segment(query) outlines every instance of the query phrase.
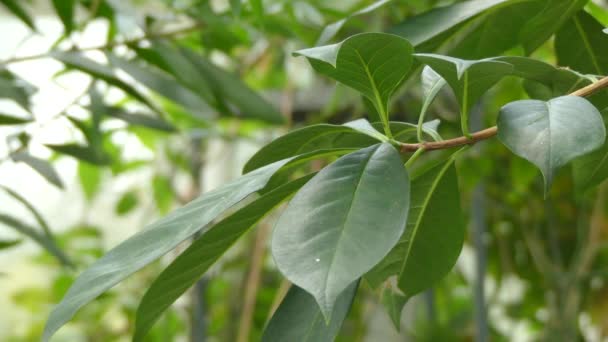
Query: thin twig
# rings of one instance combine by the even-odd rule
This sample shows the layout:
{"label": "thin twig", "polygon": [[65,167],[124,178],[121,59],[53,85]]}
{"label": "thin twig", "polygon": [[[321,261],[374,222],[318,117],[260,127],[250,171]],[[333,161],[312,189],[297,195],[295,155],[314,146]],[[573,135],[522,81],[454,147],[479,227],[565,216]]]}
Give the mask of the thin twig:
{"label": "thin twig", "polygon": [[[445,149],[466,145],[470,145],[480,141],[494,137],[498,132],[497,125],[489,128],[473,133],[470,138],[463,136],[447,140],[435,142],[409,143],[403,143],[399,144],[401,153],[414,152],[421,148],[427,151]],[[608,77],[605,77],[597,81],[568,95],[586,97],[604,88],[608,88]]]}
{"label": "thin twig", "polygon": [[[185,34],[197,31],[204,27],[204,23],[197,23],[192,25],[169,31],[154,34],[154,33],[149,34],[136,38],[120,41],[113,41],[103,44],[94,46],[72,49],[68,51],[79,52],[97,50],[102,50],[111,49],[118,46],[131,45],[136,44],[142,41],[150,39],[156,39],[176,37]],[[49,57],[50,52],[43,53],[11,58],[1,62],[0,65],[5,65],[27,61],[45,58]]]}

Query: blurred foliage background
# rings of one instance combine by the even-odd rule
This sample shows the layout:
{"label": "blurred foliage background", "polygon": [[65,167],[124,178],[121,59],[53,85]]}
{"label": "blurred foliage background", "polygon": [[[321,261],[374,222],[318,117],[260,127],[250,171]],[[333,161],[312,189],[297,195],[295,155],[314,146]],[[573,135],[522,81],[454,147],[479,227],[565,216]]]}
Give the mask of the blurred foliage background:
{"label": "blurred foliage background", "polygon": [[[0,0],[0,206],[0,341],[37,341],[52,305],[59,301],[77,274],[114,245],[172,209],[240,174],[242,165],[257,148],[287,130],[318,122],[340,123],[374,114],[354,91],[316,75],[305,59],[292,57],[294,50],[339,41],[358,32],[385,31],[403,35],[414,42],[417,52],[434,51],[471,60],[498,55],[527,55],[520,30],[553,1],[465,1],[413,0],[374,1],[192,0]],[[389,315],[380,294],[363,284],[338,341],[478,341],[579,340],[598,341],[608,336],[607,266],[608,209],[606,184],[583,193],[575,191],[572,174],[566,167],[557,176],[549,196],[544,199],[542,178],[535,168],[494,140],[475,145],[458,164],[462,200],[470,228],[467,243],[454,271],[432,290],[409,301],[401,318]],[[270,217],[234,246],[197,285],[167,312],[148,337],[150,341],[255,341],[290,286],[276,271],[265,245],[274,219]],[[168,255],[88,305],[54,339],[58,341],[127,341],[132,337],[134,311],[148,284],[175,255]],[[535,86],[509,77],[492,89],[475,108],[474,131],[494,124],[499,107],[510,101],[529,97]],[[405,81],[392,105],[392,119],[416,123],[422,100],[419,69]],[[459,136],[458,106],[450,90],[445,88],[432,106],[429,118],[441,119],[440,132],[444,137]],[[572,29],[566,21],[557,34],[532,52],[533,57],[555,65],[570,58],[562,55],[579,47],[564,45]],[[608,26],[608,2],[590,1],[581,13],[602,27]],[[573,65],[560,65],[585,73],[608,75],[608,64],[590,65],[584,55]],[[599,56],[608,56],[608,34],[591,41]],[[427,12],[440,6],[460,10]]]}

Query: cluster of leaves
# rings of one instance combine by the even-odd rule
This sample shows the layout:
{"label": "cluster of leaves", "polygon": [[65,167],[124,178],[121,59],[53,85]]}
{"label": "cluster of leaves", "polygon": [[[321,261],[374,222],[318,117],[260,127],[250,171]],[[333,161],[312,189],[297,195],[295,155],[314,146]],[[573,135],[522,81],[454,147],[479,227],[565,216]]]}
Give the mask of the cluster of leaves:
{"label": "cluster of leaves", "polygon": [[[521,77],[529,99],[510,102],[499,110],[495,135],[515,154],[538,166],[544,178],[544,190],[547,195],[559,169],[571,162],[578,192],[589,190],[607,178],[604,112],[608,105],[605,93],[585,98],[569,95],[579,88],[598,90],[606,84],[606,50],[608,39],[595,7],[586,7],[587,1],[553,0],[472,0],[434,9],[412,17],[382,33],[355,34],[337,44],[327,45],[351,17],[346,17],[324,28],[317,40],[319,46],[294,53],[306,57],[317,72],[357,91],[363,98],[373,122],[361,119],[341,125],[317,124],[294,130],[263,147],[244,165],[243,176],[186,204],[111,250],[80,275],[50,317],[43,337],[47,340],[84,305],[196,234],[200,236],[155,279],[137,308],[134,340],[142,340],[164,311],[184,293],[237,241],[282,202],[290,201],[277,222],[271,240],[272,255],[279,271],[294,284],[266,327],[263,340],[334,340],[362,282],[382,290],[395,323],[406,300],[437,284],[453,268],[465,241],[465,216],[462,211],[456,162],[467,154],[461,150],[446,154],[426,152],[427,146],[456,147],[478,139],[470,131],[469,115],[484,93],[506,77]],[[150,33],[148,44],[124,43],[138,56],[131,60],[107,50],[108,64],[99,63],[78,52],[53,51],[49,56],[121,91],[144,106],[146,113],[132,112],[104,102],[94,83],[87,89],[91,119],[87,122],[70,117],[70,121],[84,134],[86,144],[47,145],[50,149],[96,165],[108,165],[117,156],[108,151],[106,134],[101,128],[102,118],[120,119],[130,125],[170,132],[197,124],[212,127],[208,120],[231,117],[281,124],[284,119],[276,109],[234,75],[212,63],[209,57],[191,48],[173,45]],[[442,139],[435,121],[424,121],[433,101],[449,85],[458,105],[462,136],[458,143]],[[417,124],[391,121],[394,95],[410,77],[420,72],[424,97]],[[54,184],[62,184],[48,163],[27,154],[28,134],[18,135],[21,145],[10,154],[13,160],[26,163]],[[530,57],[498,55],[521,45],[528,56],[553,36],[558,65],[571,67],[562,69]],[[150,90],[180,106],[188,118],[171,115],[115,72],[119,69]],[[261,20],[265,13],[261,2],[252,0],[246,8],[234,1],[231,15],[238,16],[246,9],[266,32],[273,32],[281,21]],[[74,28],[72,4],[54,2],[68,34]],[[333,161],[316,173],[303,172],[308,161],[326,158]],[[29,87],[13,87],[20,105],[27,105]],[[28,17],[16,1],[1,1],[21,19]],[[366,14],[389,2],[379,1],[352,14],[352,18]],[[5,124],[25,124],[27,120],[3,115]],[[212,26],[207,41],[213,41],[218,25]],[[125,197],[122,210],[128,210],[130,199]],[[6,79],[13,82],[17,77],[6,71]],[[239,204],[254,194],[258,195],[244,205]],[[205,21],[223,20],[202,15]]]}

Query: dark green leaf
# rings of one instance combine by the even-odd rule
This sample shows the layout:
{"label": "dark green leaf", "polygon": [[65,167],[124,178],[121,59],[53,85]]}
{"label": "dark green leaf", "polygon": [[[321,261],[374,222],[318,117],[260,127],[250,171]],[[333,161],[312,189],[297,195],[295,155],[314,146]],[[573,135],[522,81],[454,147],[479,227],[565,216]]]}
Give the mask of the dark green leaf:
{"label": "dark green leaf", "polygon": [[365,14],[369,13],[383,6],[392,0],[379,0],[351,14],[347,17],[337,21],[325,26],[318,39],[316,43],[317,46],[326,44],[337,34],[347,21],[354,17]]}
{"label": "dark green leaf", "polygon": [[608,143],[605,142],[601,148],[574,160],[573,165],[573,173],[575,186],[578,192],[583,192],[593,187],[598,185],[608,177]]}
{"label": "dark green leaf", "polygon": [[265,194],[251,203],[216,224],[197,240],[168,266],[151,285],[144,296],[138,308],[136,318],[136,329],[133,341],[141,341],[152,326],[164,311],[201,277],[215,261],[249,229],[253,226],[275,207],[295,192],[312,177],[308,176],[286,184],[275,189]]}
{"label": "dark green leaf", "polygon": [[[391,144],[382,143],[352,153],[342,157],[322,170],[297,193],[278,220],[272,237],[271,248],[278,269],[292,282],[312,294],[319,304],[324,316],[329,319],[338,297],[347,286],[360,277],[382,259],[396,243],[404,230],[409,206],[409,180],[399,154]],[[306,219],[302,221],[302,213],[306,213]]]}
{"label": "dark green leaf", "polygon": [[116,206],[115,210],[116,214],[120,215],[124,215],[128,213],[134,209],[137,205],[139,201],[137,193],[133,191],[129,191],[122,196],[119,200]]}
{"label": "dark green leaf", "polygon": [[401,314],[404,307],[408,299],[408,297],[395,292],[390,289],[384,289],[382,296],[382,303],[386,309],[393,324],[397,331],[400,331],[401,323]]}
{"label": "dark green leaf", "polygon": [[547,40],[572,16],[584,7],[588,0],[546,0],[544,3],[544,8],[531,19],[527,23],[521,30],[519,36],[520,41],[522,41],[528,55],[538,48]]}
{"label": "dark green leaf", "polygon": [[5,69],[0,69],[0,98],[7,98],[14,101],[27,111],[30,111],[31,104],[30,97],[38,90],[35,86],[25,80]]}
{"label": "dark green leaf", "polygon": [[34,170],[38,173],[50,183],[63,190],[64,186],[59,176],[51,164],[47,161],[33,156],[26,152],[16,152],[11,154],[12,160],[19,162],[23,162]]}
{"label": "dark green leaf", "polygon": [[20,244],[20,243],[24,241],[21,239],[18,239],[14,240],[0,240],[0,250],[10,248]]}
{"label": "dark green leaf", "polygon": [[66,35],[69,35],[73,29],[74,25],[74,18],[75,0],[52,0],[53,5],[55,10],[62,22],[64,26]]}
{"label": "dark green leaf", "polygon": [[537,100],[523,100],[510,103],[504,106],[499,113],[498,122],[498,138],[515,154],[526,159],[536,165],[541,171],[545,180],[545,192],[549,188],[556,170],[573,159],[586,154],[602,146],[606,134],[604,122],[599,112],[593,105],[583,98],[572,96],[562,96],[546,102]]}
{"label": "dark green leaf", "polygon": [[294,54],[307,57],[315,70],[357,90],[374,104],[376,110],[385,126],[385,131],[388,131],[388,108],[390,96],[411,68],[413,48],[407,40],[395,35],[380,33],[364,33],[352,36],[340,43],[298,51]]}
{"label": "dark green leaf", "polygon": [[239,178],[234,181],[203,195],[148,227],[111,250],[78,277],[61,302],[53,310],[47,322],[42,341],[48,341],[55,332],[64,324],[83,306],[130,275],[168,252],[200,230],[222,213],[252,193],[257,191],[264,187],[273,174],[289,161],[285,160],[267,166]]}
{"label": "dark green leaf", "polygon": [[605,27],[590,15],[583,11],[580,11],[565,23],[555,36],[555,52],[557,57],[557,61],[560,66],[567,67],[583,73],[599,75],[608,75],[608,35],[602,32]]}
{"label": "dark green leaf", "polygon": [[243,172],[246,173],[273,162],[289,157],[322,149],[339,148],[359,148],[369,146],[380,141],[384,141],[387,139],[377,131],[364,119],[360,119],[343,125],[320,124],[309,126],[295,130],[276,139],[261,149],[251,157],[244,167]]}
{"label": "dark green leaf", "polygon": [[356,293],[358,285],[358,281],[356,281],[347,287],[339,296],[329,319],[329,324],[327,324],[314,298],[304,290],[294,285],[293,284],[265,329],[262,339],[263,342],[285,342],[289,341],[308,342],[330,342],[334,341],[339,332],[343,322],[348,314]]}
{"label": "dark green leaf", "polygon": [[21,0],[0,0],[0,4],[1,3],[12,13],[17,17],[24,23],[34,31],[37,31],[34,22],[30,16],[27,12],[21,5],[24,2]]}
{"label": "dark green leaf", "polygon": [[110,157],[104,152],[98,149],[91,146],[86,146],[75,144],[53,145],[47,144],[45,146],[58,153],[67,155],[75,158],[82,161],[101,166],[106,165],[110,163]]}
{"label": "dark green leaf", "polygon": [[32,119],[28,118],[21,118],[10,115],[0,114],[0,125],[17,125],[32,122]]}
{"label": "dark green leaf", "polygon": [[411,188],[412,193],[411,206],[411,211],[407,224],[406,231],[396,246],[379,265],[366,275],[366,279],[375,287],[384,281],[389,276],[397,274],[399,287],[408,298],[428,288],[444,277],[453,267],[461,251],[464,239],[465,229],[463,216],[461,211],[458,185],[453,155],[448,161],[435,166],[414,177]]}
{"label": "dark green leaf", "polygon": [[67,66],[86,73],[95,78],[100,79],[122,90],[130,96],[146,105],[159,114],[160,111],[149,99],[144,96],[136,89],[124,81],[117,77],[113,70],[109,66],[98,63],[86,57],[82,53],[76,52],[62,52],[56,51],[49,54],[54,58],[63,63]]}

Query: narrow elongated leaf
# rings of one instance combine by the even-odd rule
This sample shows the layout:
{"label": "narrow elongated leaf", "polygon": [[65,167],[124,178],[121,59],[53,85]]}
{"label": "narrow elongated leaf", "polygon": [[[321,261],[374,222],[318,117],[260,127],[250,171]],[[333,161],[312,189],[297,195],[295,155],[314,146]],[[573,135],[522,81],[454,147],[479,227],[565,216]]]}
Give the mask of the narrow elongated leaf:
{"label": "narrow elongated leaf", "polygon": [[99,149],[92,146],[85,146],[73,143],[68,144],[60,145],[49,144],[45,145],[45,146],[58,153],[67,155],[75,158],[79,160],[84,161],[96,165],[104,166],[109,164],[111,160],[109,156],[103,151]]}
{"label": "narrow elongated leaf", "polygon": [[17,17],[30,28],[34,31],[37,31],[33,19],[21,5],[20,3],[24,3],[20,0],[0,0],[0,2],[12,13]]}
{"label": "narrow elongated leaf", "polygon": [[557,33],[555,39],[555,49],[558,65],[567,67],[583,73],[599,75],[604,75],[608,74],[608,35],[602,32],[605,27],[589,14],[583,11],[580,11],[567,21]]}
{"label": "narrow elongated leaf", "polygon": [[182,50],[182,52],[205,78],[208,82],[214,86],[214,90],[218,97],[228,102],[238,108],[237,114],[241,117],[249,119],[256,119],[275,124],[283,124],[285,120],[282,114],[271,104],[263,98],[234,75],[218,67],[203,57],[189,50]]}
{"label": "narrow elongated leaf", "polygon": [[402,23],[391,28],[389,32],[399,35],[410,41],[413,45],[417,47],[417,51],[429,51],[437,44],[432,42],[443,36],[447,33],[460,27],[471,19],[489,10],[508,3],[508,0],[474,0],[472,1],[460,2],[455,4],[443,7],[439,7],[421,14],[407,19]]}
{"label": "narrow elongated leaf", "polygon": [[24,241],[22,239],[18,239],[16,240],[0,240],[0,250],[5,249],[7,249],[18,245]]}
{"label": "narrow elongated leaf", "polygon": [[285,342],[289,341],[308,342],[330,342],[334,341],[349,311],[355,296],[358,286],[358,280],[345,289],[339,296],[329,319],[329,325],[324,319],[319,307],[312,296],[304,290],[294,285],[293,284],[265,329],[262,339],[263,342]]}
{"label": "narrow elongated leaf", "polygon": [[134,126],[139,126],[165,132],[175,132],[176,128],[165,120],[161,119],[150,114],[138,113],[136,112],[132,113],[118,107],[106,107],[104,112],[108,115],[117,119],[122,120]]}
{"label": "narrow elongated leaf", "polygon": [[206,102],[205,102],[196,94],[188,88],[184,87],[177,81],[161,71],[149,67],[145,67],[133,61],[126,60],[109,53],[105,54],[111,63],[132,77],[146,87],[164,97],[201,116],[209,117],[211,110]]}
{"label": "narrow elongated leaf", "polygon": [[88,74],[95,78],[100,79],[122,90],[130,96],[146,105],[151,109],[158,113],[161,111],[152,102],[133,87],[124,81],[117,77],[113,70],[106,65],[100,64],[86,57],[82,54],[78,52],[62,52],[56,51],[51,53],[51,56],[69,67],[79,70]]}
{"label": "narrow elongated leaf", "polygon": [[545,182],[545,191],[547,191],[556,170],[573,159],[586,154],[602,146],[606,134],[604,122],[598,110],[588,101],[583,98],[572,96],[562,96],[546,102],[537,100],[525,100],[509,103],[502,108],[498,117],[498,138],[515,154],[528,160],[537,166],[542,172]]}
{"label": "narrow elongated leaf", "polygon": [[16,218],[9,215],[0,213],[0,223],[14,229],[20,233],[28,237],[34,241],[56,258],[64,265],[72,265],[70,260],[57,245],[52,238],[39,232],[36,228],[32,227]]}
{"label": "narrow elongated leaf", "polygon": [[484,59],[476,61],[464,60],[446,56],[431,54],[415,54],[416,58],[429,66],[443,78],[450,86],[454,92],[460,104],[461,109],[463,132],[468,133],[468,114],[470,110],[476,103],[479,98],[491,87],[505,76],[513,72],[513,66],[507,63],[490,59]]}
{"label": "narrow elongated leaf", "polygon": [[35,86],[25,80],[5,69],[0,69],[0,98],[7,98],[13,100],[25,110],[30,111],[31,104],[30,97],[38,90]]}
{"label": "narrow elongated leaf", "polygon": [[30,212],[44,232],[48,237],[52,238],[52,234],[49,225],[40,213],[29,201],[19,194],[11,189],[7,187],[0,185],[0,188],[4,190],[6,193],[19,202]]}
{"label": "narrow elongated leaf", "polygon": [[317,46],[325,44],[330,41],[351,18],[361,15],[369,13],[383,6],[392,0],[378,0],[367,6],[359,10],[354,12],[347,17],[332,23],[326,26],[322,31],[316,43]]}
{"label": "narrow elongated leaf", "polygon": [[48,341],[55,332],[72,317],[80,308],[130,275],[168,252],[203,228],[220,214],[240,201],[250,194],[263,188],[274,173],[289,161],[283,160],[272,164],[241,177],[217,189],[204,194],[188,204],[149,226],[144,230],[130,238],[111,250],[80,275],[72,285],[63,299],[53,310],[46,324],[42,341]]}
{"label": "narrow elongated leaf", "polygon": [[[321,149],[336,148],[349,148],[366,147],[378,142],[387,139],[377,131],[364,119],[360,119],[353,122],[342,125],[321,124],[309,126],[295,130],[276,139],[261,149],[252,156],[245,166],[243,172],[249,172],[260,167],[281,159]],[[360,139],[352,139],[355,136]]]}
{"label": "narrow elongated leaf", "polygon": [[365,33],[352,36],[340,43],[298,51],[294,54],[307,57],[315,70],[340,82],[358,91],[374,104],[376,110],[379,114],[382,122],[388,127],[388,105],[390,96],[410,69],[412,62],[413,47],[407,40],[395,35],[379,33]]}
{"label": "narrow elongated leaf", "polygon": [[74,16],[75,0],[52,0],[55,11],[58,15],[62,22],[64,26],[66,36],[69,35],[73,29],[74,25]]}
{"label": "narrow elongated leaf", "polygon": [[346,287],[370,269],[385,256],[396,243],[404,230],[409,206],[409,180],[398,153],[390,144],[382,143],[358,151],[342,157],[322,170],[296,194],[277,222],[272,238],[271,249],[278,268],[288,279],[314,296],[324,316],[329,319],[338,297]]}
{"label": "narrow elongated leaf", "polygon": [[522,41],[528,55],[538,48],[556,32],[572,16],[584,7],[588,0],[548,0],[544,2],[544,9],[535,15],[521,30],[519,35],[520,41]]}
{"label": "narrow elongated leaf", "polygon": [[454,165],[455,154],[447,162],[441,163],[416,176],[412,182],[411,212],[407,224],[406,232],[395,247],[379,265],[366,275],[366,279],[375,287],[379,285],[388,277],[397,274],[399,287],[408,298],[426,289],[444,277],[451,269],[455,263],[460,253],[464,239],[465,229],[464,222],[461,210],[456,172]]}
{"label": "narrow elongated leaf", "polygon": [[[435,98],[441,89],[446,85],[446,81],[436,72],[431,68],[428,65],[423,68],[421,79],[422,77],[422,87],[423,91],[424,99],[419,116],[419,123],[424,122],[428,109]],[[421,132],[419,132],[418,137],[419,140],[422,140]]]}
{"label": "narrow elongated leaf", "polygon": [[253,226],[274,208],[306,183],[312,176],[308,176],[291,182],[270,191],[238,211],[216,224],[190,246],[171,263],[154,281],[143,297],[137,310],[135,332],[133,340],[138,341],[142,340],[152,326],[166,309],[196,282],[220,256],[242,236],[247,230]]}
{"label": "narrow elongated leaf", "polygon": [[33,156],[26,152],[17,152],[11,154],[11,159],[17,162],[22,162],[30,167],[44,178],[50,183],[56,186],[61,189],[65,188],[62,181],[60,177],[51,164],[47,161]]}
{"label": "narrow elongated leaf", "polygon": [[0,125],[17,125],[32,122],[32,119],[26,118],[14,117],[16,116],[1,114],[0,112]]}

